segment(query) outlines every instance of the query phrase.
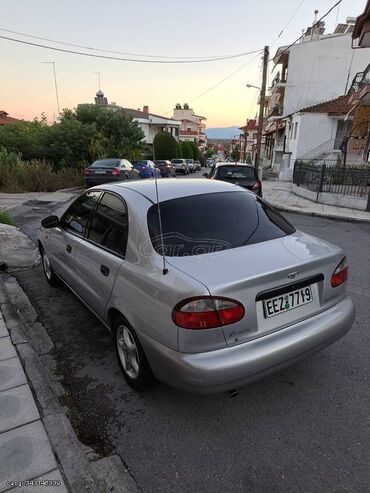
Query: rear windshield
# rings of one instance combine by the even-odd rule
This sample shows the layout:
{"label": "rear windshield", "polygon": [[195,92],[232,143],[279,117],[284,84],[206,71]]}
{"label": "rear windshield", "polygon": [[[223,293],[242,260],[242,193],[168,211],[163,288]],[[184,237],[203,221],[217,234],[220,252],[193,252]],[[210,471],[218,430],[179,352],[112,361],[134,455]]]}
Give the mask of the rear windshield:
{"label": "rear windshield", "polygon": [[147,161],[134,161],[133,163],[135,166],[138,165],[147,165]]}
{"label": "rear windshield", "polygon": [[241,179],[256,180],[256,174],[254,168],[249,167],[245,166],[222,166],[217,168],[215,174],[216,178],[227,179]]}
{"label": "rear windshield", "polygon": [[120,165],[120,160],[118,159],[106,159],[102,160],[98,160],[92,163],[91,167],[97,167],[108,168],[118,166]]}
{"label": "rear windshield", "polygon": [[184,162],[184,160],[180,159],[173,159],[171,162],[174,164],[183,164]]}
{"label": "rear windshield", "polygon": [[[269,206],[256,196],[246,191],[226,192],[205,194],[168,200],[160,203],[164,249],[164,254],[168,256],[183,256],[196,255],[244,246],[286,236],[295,232],[295,228],[273,208]],[[153,205],[148,212],[148,226],[153,248],[162,255],[162,246],[160,234],[157,205]]]}

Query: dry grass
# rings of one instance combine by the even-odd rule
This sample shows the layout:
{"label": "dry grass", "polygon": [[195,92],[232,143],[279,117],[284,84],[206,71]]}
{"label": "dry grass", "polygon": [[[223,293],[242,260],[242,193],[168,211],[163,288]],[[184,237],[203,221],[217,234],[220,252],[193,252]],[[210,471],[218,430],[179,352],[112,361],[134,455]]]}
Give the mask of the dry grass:
{"label": "dry grass", "polygon": [[79,168],[64,168],[58,171],[54,172],[51,165],[47,162],[36,160],[29,162],[22,161],[17,154],[0,149],[0,191],[9,193],[26,192],[49,192],[83,185],[83,170]]}

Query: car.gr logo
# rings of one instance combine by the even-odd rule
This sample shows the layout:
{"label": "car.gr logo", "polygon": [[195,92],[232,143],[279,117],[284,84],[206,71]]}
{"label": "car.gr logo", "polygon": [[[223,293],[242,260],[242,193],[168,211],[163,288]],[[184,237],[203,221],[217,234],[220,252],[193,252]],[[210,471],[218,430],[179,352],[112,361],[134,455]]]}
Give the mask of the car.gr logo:
{"label": "car.gr logo", "polygon": [[221,251],[231,248],[231,244],[223,240],[212,238],[191,238],[176,232],[165,233],[161,239],[160,235],[154,237],[141,245],[139,250],[141,255],[145,257],[151,256],[153,253],[153,247],[161,255],[172,257],[195,256],[201,256],[207,254],[216,254]]}

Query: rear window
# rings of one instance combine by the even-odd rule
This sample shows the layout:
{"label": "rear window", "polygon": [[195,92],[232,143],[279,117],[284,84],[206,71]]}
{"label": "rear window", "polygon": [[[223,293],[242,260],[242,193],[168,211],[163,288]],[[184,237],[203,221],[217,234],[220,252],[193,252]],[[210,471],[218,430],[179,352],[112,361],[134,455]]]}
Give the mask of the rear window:
{"label": "rear window", "polygon": [[120,160],[118,159],[105,159],[103,160],[98,160],[94,162],[91,166],[92,167],[97,167],[108,168],[118,166],[120,165]]}
{"label": "rear window", "polygon": [[132,163],[136,166],[137,165],[146,165],[148,164],[147,161],[135,161]]}
{"label": "rear window", "polygon": [[180,159],[173,159],[171,162],[174,164],[183,164],[184,162],[184,160]]}
{"label": "rear window", "polygon": [[[191,256],[244,246],[286,236],[295,232],[295,228],[273,208],[269,206],[254,195],[246,191],[234,191],[228,192],[205,194],[168,200],[160,203],[164,249],[164,254],[168,256]],[[148,212],[148,226],[153,248],[162,255],[162,246],[160,234],[157,205],[153,205]]]}
{"label": "rear window", "polygon": [[256,180],[256,174],[255,169],[250,167],[244,166],[221,166],[216,169],[215,176],[216,178],[225,179],[241,179]]}

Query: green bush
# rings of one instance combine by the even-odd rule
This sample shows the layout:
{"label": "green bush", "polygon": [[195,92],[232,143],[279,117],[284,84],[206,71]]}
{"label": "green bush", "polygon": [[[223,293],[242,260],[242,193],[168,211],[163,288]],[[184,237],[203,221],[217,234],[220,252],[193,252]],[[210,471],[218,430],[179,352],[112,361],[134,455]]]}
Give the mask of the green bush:
{"label": "green bush", "polygon": [[178,147],[176,139],[168,132],[162,131],[156,134],[153,141],[155,156],[156,159],[166,159],[170,160],[178,157]]}
{"label": "green bush", "polygon": [[15,223],[13,219],[11,218],[6,210],[0,210],[0,223],[4,224],[11,225],[15,226]]}
{"label": "green bush", "polygon": [[181,148],[182,158],[187,159],[194,159],[193,149],[190,142],[189,142],[186,141],[181,143]]}

